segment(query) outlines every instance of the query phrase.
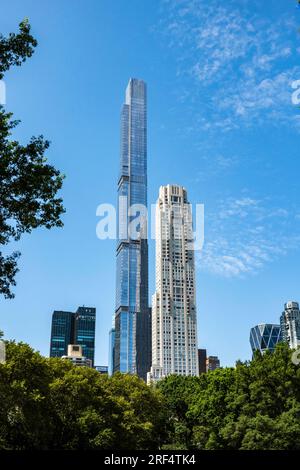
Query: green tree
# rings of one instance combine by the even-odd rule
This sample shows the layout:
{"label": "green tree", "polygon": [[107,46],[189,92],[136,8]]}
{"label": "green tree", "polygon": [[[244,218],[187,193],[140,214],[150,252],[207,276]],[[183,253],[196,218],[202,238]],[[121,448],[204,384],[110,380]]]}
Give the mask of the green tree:
{"label": "green tree", "polygon": [[47,360],[34,351],[26,344],[16,344],[12,342],[6,344],[6,364],[0,364],[0,399],[1,403],[0,412],[0,448],[5,449],[27,449],[38,448],[42,449],[46,448],[48,436],[52,434],[52,424],[49,418],[51,412],[49,400],[49,383],[51,379],[51,372],[47,364]]}
{"label": "green tree", "polygon": [[[12,131],[19,122],[13,119],[13,113],[5,111],[4,107],[0,105],[0,248],[6,245],[11,241],[18,241],[23,233],[30,233],[33,229],[44,226],[48,229],[62,226],[61,215],[64,211],[62,204],[62,199],[56,196],[62,185],[63,177],[57,169],[47,163],[45,153],[50,143],[41,136],[31,138],[28,144],[23,145],[12,138]],[[30,26],[27,19],[19,24],[19,34],[10,34],[7,39],[0,34],[0,79],[4,77],[4,72],[9,70],[11,66],[19,66],[33,54],[37,42],[30,33]],[[16,251],[10,254],[4,254],[0,250],[0,293],[7,298],[13,298],[12,286],[16,285],[15,277],[18,270],[17,263],[20,253]]]}
{"label": "green tree", "polygon": [[291,352],[286,344],[279,344],[274,353],[267,352],[263,355],[257,353],[252,361],[243,363],[239,361],[235,368],[226,368],[203,374],[198,378],[169,376],[158,386],[165,397],[170,417],[170,422],[167,448],[191,448],[212,450],[219,449],[249,450],[276,449],[290,450],[300,448],[300,368],[293,364],[291,360]]}
{"label": "green tree", "polygon": [[70,362],[57,358],[46,359],[26,345],[21,343],[7,342],[7,359],[5,364],[0,364],[0,449],[62,449],[66,450],[109,449],[130,450],[141,449],[158,449],[164,440],[164,432],[165,414],[162,396],[159,391],[148,386],[136,376],[117,374],[112,377],[103,376],[93,369],[73,366]]}
{"label": "green tree", "polygon": [[160,447],[164,441],[165,437],[165,425],[166,419],[165,406],[160,391],[154,387],[147,386],[142,380],[135,376],[118,373],[112,376],[112,378],[107,378],[107,387],[111,394],[115,397],[119,410],[115,432],[118,437],[117,447],[124,449],[156,449]]}
{"label": "green tree", "polygon": [[236,368],[224,368],[196,377],[170,376],[150,388],[136,376],[117,374],[112,377],[103,376],[93,369],[73,366],[70,362],[57,358],[46,359],[25,344],[6,341],[7,361],[0,365],[0,449],[109,449],[113,450],[166,449],[184,449],[285,450],[300,449],[300,368],[291,362],[291,352],[286,345],[279,345],[273,354],[256,355],[252,362],[238,363]]}
{"label": "green tree", "polygon": [[166,417],[167,419],[166,428],[168,432],[168,438],[164,448],[169,449],[186,449],[191,446],[191,442],[194,422],[192,417],[188,413],[191,405],[192,399],[195,395],[199,385],[199,378],[195,377],[175,375],[170,375],[169,377],[159,382],[157,387],[164,397],[166,406]]}
{"label": "green tree", "polygon": [[50,393],[49,400],[52,409],[51,420],[54,426],[55,432],[48,441],[48,447],[56,449],[107,449],[112,448],[116,441],[116,436],[114,428],[114,424],[115,418],[118,414],[118,410],[114,399],[106,386],[106,381],[97,371],[86,368],[73,367],[69,364],[66,366],[61,359],[51,359],[50,366],[53,372],[53,379],[50,384]]}
{"label": "green tree", "polygon": [[300,415],[299,411],[300,401],[300,370],[291,360],[291,352],[285,344],[279,344],[274,353],[267,352],[263,355],[256,353],[254,360],[249,363],[241,364],[236,368],[235,393],[229,396],[228,408],[232,418],[225,424],[220,433],[223,437],[226,446],[241,449],[299,449],[300,441]]}

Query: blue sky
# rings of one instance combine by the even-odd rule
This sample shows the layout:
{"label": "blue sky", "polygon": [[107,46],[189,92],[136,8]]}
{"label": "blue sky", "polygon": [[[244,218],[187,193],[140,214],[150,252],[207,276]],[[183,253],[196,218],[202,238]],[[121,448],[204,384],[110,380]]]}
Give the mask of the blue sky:
{"label": "blue sky", "polygon": [[[278,322],[284,301],[300,299],[299,274],[300,257],[299,156],[300,110],[291,102],[292,82],[300,79],[300,10],[296,9],[296,0],[269,0],[265,2],[249,0],[182,0],[178,1],[126,0],[43,0],[1,1],[0,31],[4,34],[15,30],[24,16],[29,18],[39,45],[33,57],[20,68],[11,70],[5,77],[7,92],[7,109],[22,121],[14,135],[25,143],[32,135],[44,134],[52,143],[47,158],[66,175],[62,195],[66,209],[63,229],[39,230],[23,237],[18,246],[22,253],[14,300],[0,300],[0,327],[8,338],[25,341],[44,354],[48,355],[51,318],[53,309],[73,310],[80,305],[95,306],[97,311],[96,363],[102,365],[108,362],[108,331],[111,325],[115,291],[115,242],[96,238],[96,207],[101,203],[115,203],[119,157],[119,119],[125,88],[130,77],[143,78],[148,84],[148,164],[149,203],[155,202],[160,184],[180,183],[187,188],[190,201],[205,203],[205,242],[203,252],[197,255],[197,289],[199,346],[220,357],[222,365],[233,365],[236,359],[250,359],[249,328],[259,322]],[[154,292],[154,245],[150,243],[150,294]]]}

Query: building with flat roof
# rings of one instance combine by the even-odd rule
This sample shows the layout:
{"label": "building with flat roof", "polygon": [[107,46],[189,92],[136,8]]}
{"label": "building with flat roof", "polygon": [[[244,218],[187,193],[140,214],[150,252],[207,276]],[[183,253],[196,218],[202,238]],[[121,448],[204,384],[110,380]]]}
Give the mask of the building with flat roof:
{"label": "building with flat roof", "polygon": [[60,357],[68,355],[68,344],[81,345],[83,356],[89,359],[94,363],[95,347],[95,332],[96,312],[96,308],[83,306],[78,308],[76,312],[62,311],[54,311],[52,317],[51,335],[50,344],[50,357]]}
{"label": "building with flat roof", "polygon": [[195,286],[195,265],[193,243],[193,233],[191,209],[185,188],[177,185],[160,186],[158,202],[156,208],[156,289],[153,296],[152,311],[152,366],[148,376],[148,382],[154,381],[172,374],[198,376],[199,372],[197,341],[197,320]]}
{"label": "building with flat roof", "polygon": [[74,364],[72,365],[81,366],[92,367],[92,360],[84,356],[83,355],[82,345],[68,345],[68,351],[67,355],[63,355],[61,359],[68,360]]}
{"label": "building with flat roof", "polygon": [[216,370],[216,369],[220,368],[220,361],[218,357],[216,356],[208,356],[206,360],[206,370],[207,372]]}
{"label": "building with flat roof", "polygon": [[206,365],[207,353],[206,349],[198,349],[198,356],[199,370],[199,374],[202,373],[206,373]]}

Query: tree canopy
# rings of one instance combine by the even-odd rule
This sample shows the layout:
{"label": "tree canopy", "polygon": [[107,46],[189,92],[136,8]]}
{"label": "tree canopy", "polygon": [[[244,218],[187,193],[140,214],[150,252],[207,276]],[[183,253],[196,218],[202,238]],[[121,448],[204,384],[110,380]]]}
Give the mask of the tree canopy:
{"label": "tree canopy", "polygon": [[257,353],[251,362],[237,363],[236,368],[225,368],[203,374],[198,378],[171,376],[162,381],[158,386],[165,397],[172,427],[169,429],[168,448],[215,449],[254,450],[279,450],[300,449],[300,368],[291,362],[291,352],[285,344],[279,344],[274,353],[267,352],[263,355]]}
{"label": "tree canopy", "polygon": [[238,363],[236,368],[224,368],[196,377],[170,376],[150,388],[136,376],[117,373],[110,378],[91,368],[74,366],[70,362],[57,358],[45,358],[24,343],[6,342],[6,363],[0,365],[0,449],[56,449],[155,450],[162,449],[213,450],[217,449],[248,450],[283,450],[300,449],[300,368],[292,363],[290,350],[284,345],[279,345],[274,353],[259,354],[250,362]]}
{"label": "tree canopy", "polygon": [[117,374],[110,378],[91,368],[75,366],[68,361],[58,358],[45,358],[25,344],[8,342],[6,348],[6,364],[0,364],[0,449],[158,449],[163,438],[165,417],[164,413],[163,398],[159,391],[148,387],[142,380],[134,376]]}
{"label": "tree canopy", "polygon": [[[13,114],[0,105],[0,293],[7,298],[13,298],[12,287],[16,285],[15,277],[18,270],[17,261],[20,255],[18,251],[3,254],[3,247],[13,241],[18,241],[23,233],[29,233],[34,229],[40,227],[52,228],[62,226],[61,215],[64,211],[61,198],[57,196],[57,192],[62,188],[63,175],[46,161],[45,154],[50,142],[42,137],[44,136],[32,137],[28,143],[22,144],[12,137],[14,129],[20,122],[13,119]],[[19,34],[11,34],[6,38],[0,35],[0,80],[11,66],[19,66],[33,54],[37,42],[30,33],[30,26],[27,19],[19,24]]]}

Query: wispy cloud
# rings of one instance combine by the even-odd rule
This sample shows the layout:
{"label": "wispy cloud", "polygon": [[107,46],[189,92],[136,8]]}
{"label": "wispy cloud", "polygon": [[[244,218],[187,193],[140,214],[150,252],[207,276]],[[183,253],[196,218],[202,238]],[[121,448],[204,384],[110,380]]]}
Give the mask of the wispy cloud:
{"label": "wispy cloud", "polygon": [[[276,20],[249,12],[248,6],[254,2],[233,0],[227,2],[199,0],[166,1],[166,16],[167,20],[163,21],[162,28],[166,35],[169,45],[176,53],[178,61],[178,74],[188,81],[183,81],[181,99],[191,100],[191,95],[201,103],[201,112],[197,111],[197,127],[207,130],[214,129],[227,131],[238,128],[242,125],[250,126],[259,124],[261,120],[274,124],[283,123],[299,127],[299,119],[291,103],[291,82],[300,77],[300,69],[298,65],[299,53],[296,45],[297,25],[288,17],[283,17]],[[184,89],[189,87],[189,93]]]}
{"label": "wispy cloud", "polygon": [[201,155],[199,159],[198,164],[201,169],[196,174],[193,178],[193,182],[207,181],[207,179],[212,177],[215,178],[220,176],[224,177],[224,174],[231,171],[236,167],[239,160],[238,156],[226,156],[222,154],[212,154],[210,155]]}
{"label": "wispy cloud", "polygon": [[205,224],[205,240],[204,247],[198,258],[198,268],[225,277],[242,277],[248,274],[256,273],[266,265],[293,250],[298,248],[300,240],[300,235],[297,235],[295,220],[296,214],[292,214],[290,210],[280,207],[275,208],[266,201],[243,196],[237,199],[228,198],[219,202],[217,210],[213,213],[208,213]]}
{"label": "wispy cloud", "polygon": [[[259,165],[255,164],[255,154],[249,158],[247,147],[237,151],[238,158],[232,157],[228,148],[224,151],[218,141],[229,142],[230,136],[219,139],[220,132],[232,131],[232,137],[240,138],[240,129],[271,126],[278,127],[281,133],[284,128],[300,130],[300,112],[292,103],[292,82],[300,78],[298,22],[293,19],[293,6],[285,8],[286,13],[278,14],[271,9],[269,14],[264,2],[248,0],[166,0],[159,29],[170,52],[175,56],[177,67],[176,88],[180,102],[185,104],[185,120],[189,133],[201,130],[200,152],[200,170],[194,177],[198,180],[211,181],[212,177],[231,175],[245,162],[239,178],[247,180],[248,170],[256,177],[258,171],[264,167],[264,156],[258,152]],[[239,197],[211,203],[215,206],[211,210],[206,203],[205,238],[204,248],[198,259],[200,269],[225,277],[244,276],[255,273],[271,262],[298,248],[300,241],[300,220],[299,211],[294,210],[288,202],[290,195],[286,193],[286,205],[269,198],[271,188],[258,182],[258,197],[248,196],[244,193]],[[206,159],[205,141],[206,133],[212,143],[210,131],[213,135],[213,149],[208,148]],[[273,148],[266,148],[269,163]],[[245,183],[232,179],[235,188]]]}

